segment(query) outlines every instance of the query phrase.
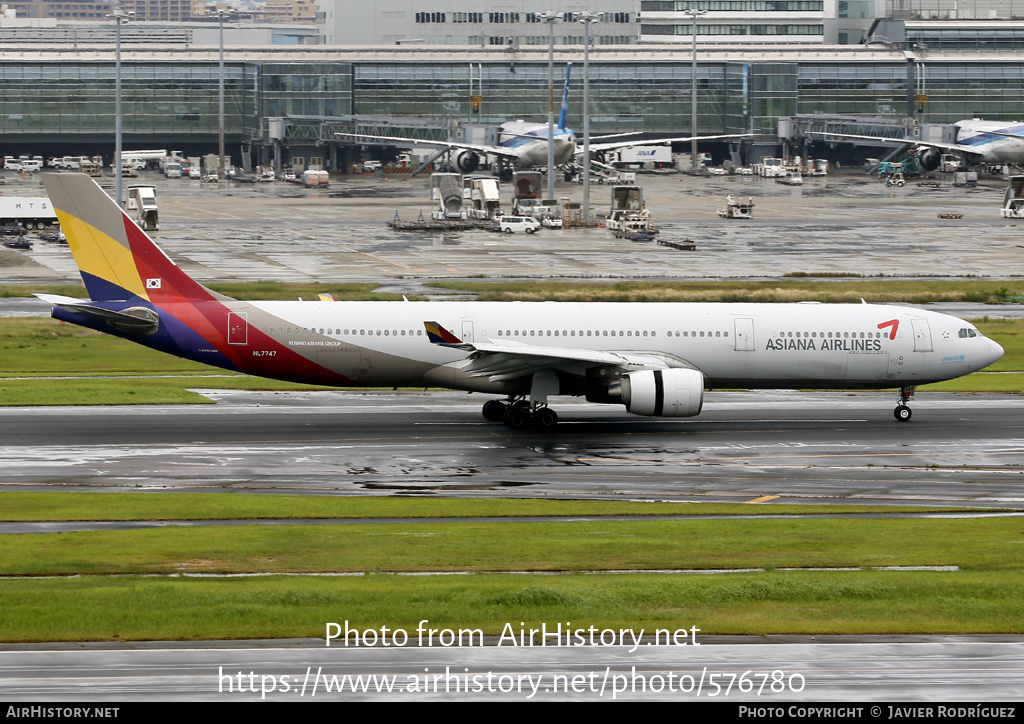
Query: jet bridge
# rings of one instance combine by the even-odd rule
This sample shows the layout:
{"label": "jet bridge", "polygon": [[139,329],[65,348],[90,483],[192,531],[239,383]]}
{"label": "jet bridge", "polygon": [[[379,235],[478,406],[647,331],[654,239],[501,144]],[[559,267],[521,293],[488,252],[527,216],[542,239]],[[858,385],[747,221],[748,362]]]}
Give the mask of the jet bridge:
{"label": "jet bridge", "polygon": [[[891,160],[900,156],[906,151],[910,144],[898,145],[894,143],[897,139],[919,139],[923,141],[942,143],[956,143],[958,128],[953,124],[918,124],[914,118],[884,116],[874,117],[813,115],[805,114],[778,118],[778,134],[783,146],[783,156],[801,155],[806,158],[811,156],[808,146],[812,143],[828,143],[831,148],[841,144],[853,147],[872,147],[886,146],[893,150],[884,159]],[[870,138],[851,138],[842,136],[861,136]]]}

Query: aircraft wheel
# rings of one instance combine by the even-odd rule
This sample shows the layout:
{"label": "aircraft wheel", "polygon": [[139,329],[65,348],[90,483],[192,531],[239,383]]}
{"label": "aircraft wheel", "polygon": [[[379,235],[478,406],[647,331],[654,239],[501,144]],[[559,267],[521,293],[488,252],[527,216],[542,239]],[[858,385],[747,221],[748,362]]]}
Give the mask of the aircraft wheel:
{"label": "aircraft wheel", "polygon": [[545,407],[538,410],[534,416],[534,423],[538,428],[547,429],[553,428],[558,423],[558,417],[554,410]]}
{"label": "aircraft wheel", "polygon": [[531,418],[528,409],[518,406],[509,407],[504,416],[504,422],[507,427],[516,430],[525,428],[530,424]]}
{"label": "aircraft wheel", "polygon": [[901,404],[896,407],[894,411],[894,416],[897,421],[904,422],[910,420],[912,415],[911,407]]}
{"label": "aircraft wheel", "polygon": [[507,409],[505,404],[498,400],[489,400],[483,405],[482,412],[485,419],[496,422],[504,419]]}

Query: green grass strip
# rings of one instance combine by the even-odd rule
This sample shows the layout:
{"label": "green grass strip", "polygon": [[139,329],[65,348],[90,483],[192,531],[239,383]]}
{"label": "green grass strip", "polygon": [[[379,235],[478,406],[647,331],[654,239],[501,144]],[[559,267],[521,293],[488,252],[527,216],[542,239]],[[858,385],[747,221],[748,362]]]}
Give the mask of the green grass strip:
{"label": "green grass strip", "polygon": [[[837,506],[816,505],[692,503],[626,501],[523,499],[456,499],[283,495],[220,493],[198,493],[185,495],[173,493],[39,492],[8,491],[3,493],[0,521],[219,520],[296,519],[309,518],[387,518],[597,516],[707,515],[793,515],[879,513],[907,511],[907,506]],[[914,512],[953,512],[949,507],[915,507]]]}
{"label": "green grass strip", "polygon": [[0,575],[23,575],[204,572],[211,573],[281,573],[407,571],[561,571],[641,569],[923,565],[934,566],[956,565],[964,569],[1024,572],[1018,549],[1024,540],[1024,526],[1018,518],[922,519],[816,519],[760,518],[748,519],[539,522],[481,522],[395,523],[383,525],[348,525],[342,524],[209,526],[0,536]]}
{"label": "green grass strip", "polygon": [[1024,632],[1024,580],[1018,573],[840,572],[774,572],[712,575],[623,575],[406,577],[379,575],[339,578],[284,577],[225,579],[92,578],[0,581],[0,604],[4,608],[0,641],[193,640],[247,638],[324,637],[327,621],[362,629],[401,628],[415,641],[417,624],[426,618],[429,628],[480,631],[497,636],[509,622],[515,630],[569,622],[578,627],[656,629],[698,628],[697,641],[708,634],[963,634]]}
{"label": "green grass strip", "polygon": [[[573,620],[577,625],[655,629],[697,626],[703,634],[795,634],[1024,633],[1024,561],[1018,553],[1024,540],[1024,524],[1017,518],[913,519],[799,519],[764,518],[733,520],[462,523],[396,523],[383,525],[231,526],[0,536],[0,564],[5,574],[127,574],[120,576],[0,579],[0,608],[3,612],[2,641],[204,639],[322,636],[327,622],[349,621],[361,628],[414,628],[424,618],[435,628],[474,628],[497,635],[506,624],[536,626]],[[356,572],[355,577],[270,576],[218,579],[179,578],[182,573],[251,572]],[[957,565],[957,571],[781,571],[780,567],[873,567],[897,565]],[[572,571],[765,568],[764,572],[584,574]],[[482,571],[469,576],[400,576],[387,571],[456,571]],[[519,570],[569,571],[557,576],[486,572]],[[258,496],[229,495],[231,502]]]}

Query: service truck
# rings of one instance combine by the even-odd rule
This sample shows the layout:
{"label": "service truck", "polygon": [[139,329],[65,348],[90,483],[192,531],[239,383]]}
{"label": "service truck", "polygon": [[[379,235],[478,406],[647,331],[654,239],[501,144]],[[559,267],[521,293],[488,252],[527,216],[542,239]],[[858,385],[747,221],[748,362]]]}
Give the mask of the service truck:
{"label": "service truck", "polygon": [[21,226],[28,228],[44,229],[48,226],[58,226],[58,220],[48,198],[42,197],[10,197],[2,196],[0,200],[0,226]]}
{"label": "service truck", "polygon": [[672,152],[671,145],[638,145],[624,147],[607,153],[606,159],[609,164],[630,167],[634,167],[649,163],[657,165],[663,164],[667,165],[672,163]]}
{"label": "service truck", "polygon": [[127,211],[134,212],[133,218],[144,230],[151,231],[158,230],[158,212],[155,187],[151,185],[130,185],[128,191]]}

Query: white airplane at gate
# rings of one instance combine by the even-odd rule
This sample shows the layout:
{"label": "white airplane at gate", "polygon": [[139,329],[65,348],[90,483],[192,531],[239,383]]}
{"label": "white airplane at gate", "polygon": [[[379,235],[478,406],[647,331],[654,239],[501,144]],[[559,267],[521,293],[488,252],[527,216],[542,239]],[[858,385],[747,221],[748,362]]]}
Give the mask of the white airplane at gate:
{"label": "white airplane at gate", "polygon": [[188,359],[264,377],[333,386],[435,386],[497,395],[483,406],[484,417],[515,427],[552,427],[558,419],[548,400],[559,395],[582,396],[593,402],[620,404],[632,415],[687,418],[701,412],[706,387],[899,389],[895,418],[904,422],[912,415],[906,403],[917,385],[960,377],[990,365],[1002,356],[1003,349],[967,322],[943,314],[900,306],[867,304],[621,303],[238,301],[210,291],[185,274],[86,174],[45,174],[44,183],[88,290],[88,300],[38,294],[53,305],[52,316]]}
{"label": "white airplane at gate", "polygon": [[839,138],[874,141],[881,145],[904,145],[915,146],[918,163],[924,171],[932,171],[940,167],[942,153],[958,153],[967,165],[981,164],[992,165],[1012,164],[1017,165],[1024,163],[1024,122],[987,121],[979,118],[961,120],[954,124],[957,130],[955,143],[924,141],[912,138],[890,138],[829,132],[809,132],[809,135],[827,140]]}
{"label": "white airplane at gate", "polygon": [[[471,173],[487,163],[492,156],[504,167],[520,167],[545,166],[548,161],[548,141],[549,129],[547,124],[517,120],[504,122],[499,128],[498,145],[476,144],[467,142],[423,140],[408,137],[386,136],[339,132],[335,136],[361,141],[407,144],[445,149],[451,152],[452,165],[461,173]],[[583,155],[583,143],[567,125],[570,76],[572,64],[568,63],[561,108],[556,125],[552,129],[553,165],[560,166],[575,160]],[[752,137],[753,134],[721,134],[719,135],[669,137],[643,141],[634,140],[591,143],[590,149],[595,155],[618,148],[652,146],[675,142],[704,141]],[[594,137],[590,141],[599,141],[620,136],[634,136],[640,133],[627,132]]]}

